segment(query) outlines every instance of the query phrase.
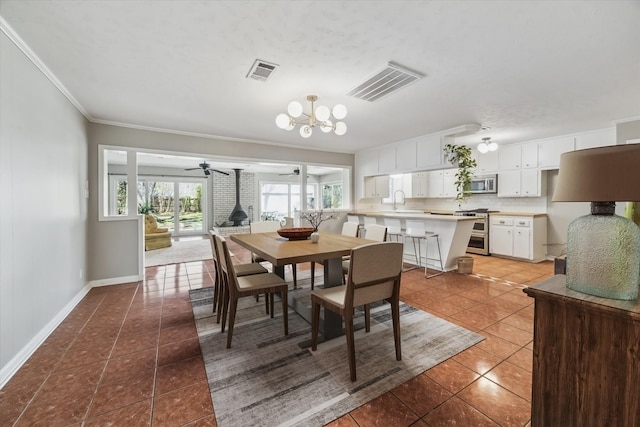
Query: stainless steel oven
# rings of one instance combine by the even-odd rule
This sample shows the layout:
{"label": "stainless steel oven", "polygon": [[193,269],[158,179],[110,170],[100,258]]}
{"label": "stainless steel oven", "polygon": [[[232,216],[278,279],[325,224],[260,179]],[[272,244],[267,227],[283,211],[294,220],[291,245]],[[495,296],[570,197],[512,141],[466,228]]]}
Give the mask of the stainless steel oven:
{"label": "stainless steel oven", "polygon": [[471,211],[457,211],[454,215],[471,216],[475,217],[472,231],[466,252],[471,253],[485,255],[489,255],[489,214],[486,209],[479,209]]}

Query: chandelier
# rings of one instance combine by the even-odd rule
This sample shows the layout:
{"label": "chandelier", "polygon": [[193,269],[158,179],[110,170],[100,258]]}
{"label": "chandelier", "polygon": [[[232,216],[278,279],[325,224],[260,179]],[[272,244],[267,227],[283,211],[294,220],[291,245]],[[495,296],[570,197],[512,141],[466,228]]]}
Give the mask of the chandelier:
{"label": "chandelier", "polygon": [[484,137],[486,138],[482,138],[482,142],[479,144],[477,148],[480,153],[486,153],[490,151],[496,151],[498,147],[497,143],[493,142],[491,142],[491,138],[489,137]]}
{"label": "chandelier", "polygon": [[332,117],[337,120],[342,120],[347,114],[347,110],[345,106],[341,104],[337,104],[332,110],[325,106],[319,106],[314,109],[314,103],[319,98],[315,95],[309,95],[305,98],[311,103],[311,110],[310,114],[304,113],[302,105],[296,101],[292,101],[288,106],[288,114],[283,113],[278,115],[275,120],[276,124],[280,129],[289,130],[294,129],[296,125],[300,124],[300,135],[304,138],[309,138],[312,134],[314,127],[319,127],[322,132],[327,133],[332,131],[337,135],[343,135],[347,132],[347,127],[345,123],[341,121],[332,122],[330,119]]}

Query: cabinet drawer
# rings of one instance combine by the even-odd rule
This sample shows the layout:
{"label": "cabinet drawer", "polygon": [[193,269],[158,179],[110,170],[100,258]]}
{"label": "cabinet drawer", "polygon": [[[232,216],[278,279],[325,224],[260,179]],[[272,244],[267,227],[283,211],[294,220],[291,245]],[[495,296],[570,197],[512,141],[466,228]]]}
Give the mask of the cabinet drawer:
{"label": "cabinet drawer", "polygon": [[513,226],[513,218],[501,217],[494,217],[492,218],[491,219],[491,224],[494,225]]}
{"label": "cabinet drawer", "polygon": [[514,225],[517,227],[523,227],[530,228],[531,224],[531,219],[527,218],[528,219],[517,219],[514,221]]}

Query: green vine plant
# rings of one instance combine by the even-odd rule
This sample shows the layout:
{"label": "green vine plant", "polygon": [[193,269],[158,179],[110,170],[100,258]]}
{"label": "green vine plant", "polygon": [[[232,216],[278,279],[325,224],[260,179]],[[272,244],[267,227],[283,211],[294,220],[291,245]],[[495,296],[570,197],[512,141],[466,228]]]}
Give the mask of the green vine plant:
{"label": "green vine plant", "polygon": [[444,147],[444,151],[449,161],[454,164],[457,163],[458,167],[455,177],[456,177],[455,185],[457,192],[455,200],[460,202],[464,202],[471,197],[471,182],[474,175],[477,164],[476,160],[472,156],[472,151],[470,147],[464,145],[446,144]]}

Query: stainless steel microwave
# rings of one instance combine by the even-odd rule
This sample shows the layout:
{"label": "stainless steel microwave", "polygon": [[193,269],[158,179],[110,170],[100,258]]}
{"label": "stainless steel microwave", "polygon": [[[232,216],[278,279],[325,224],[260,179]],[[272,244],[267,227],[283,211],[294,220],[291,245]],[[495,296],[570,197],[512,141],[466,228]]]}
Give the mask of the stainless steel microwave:
{"label": "stainless steel microwave", "polygon": [[486,175],[473,178],[471,182],[471,193],[478,194],[497,193],[497,175]]}

